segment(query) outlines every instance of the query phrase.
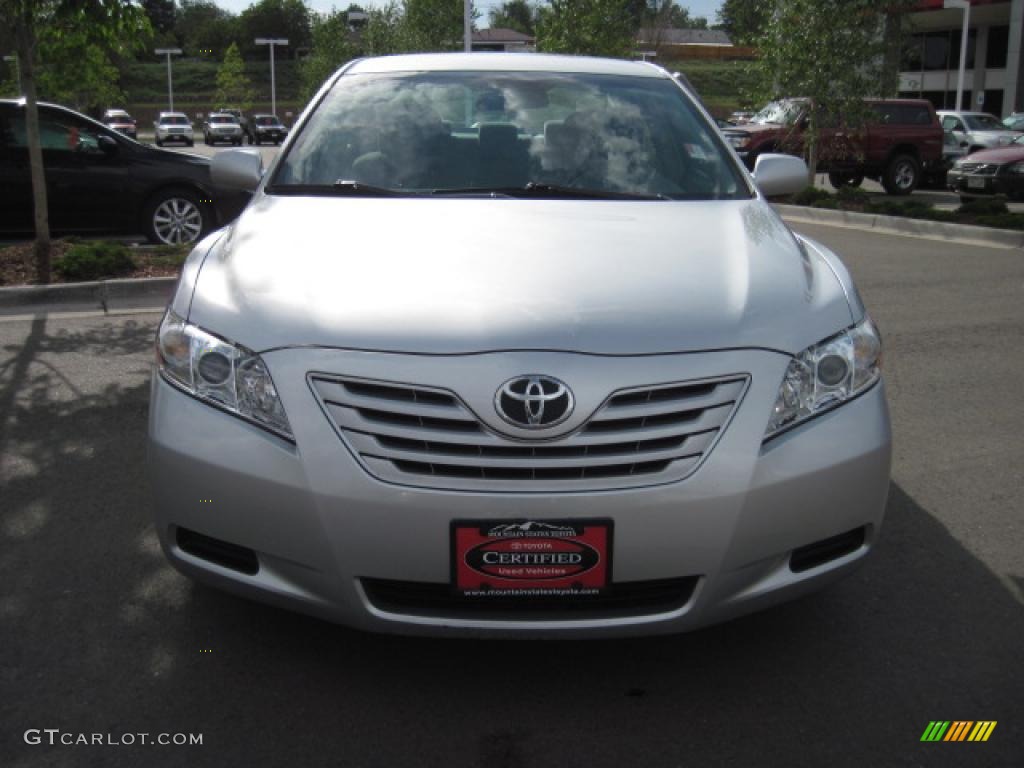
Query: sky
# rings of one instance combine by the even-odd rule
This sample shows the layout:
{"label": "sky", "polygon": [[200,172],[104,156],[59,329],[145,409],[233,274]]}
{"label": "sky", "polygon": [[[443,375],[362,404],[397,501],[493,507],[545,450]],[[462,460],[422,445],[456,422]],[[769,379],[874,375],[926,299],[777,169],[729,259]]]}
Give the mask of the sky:
{"label": "sky", "polygon": [[[721,4],[721,0],[676,0],[677,4],[684,8],[688,8],[694,16],[705,16],[711,23],[715,23],[717,11]],[[307,0],[307,5],[317,11],[330,11],[333,7],[344,8],[348,6],[352,0]],[[481,12],[481,27],[485,26],[489,9],[501,5],[502,0],[474,0],[475,7]],[[219,6],[237,13],[245,9],[251,4],[253,0],[215,0]],[[365,6],[383,5],[382,0],[354,0],[359,4]]]}

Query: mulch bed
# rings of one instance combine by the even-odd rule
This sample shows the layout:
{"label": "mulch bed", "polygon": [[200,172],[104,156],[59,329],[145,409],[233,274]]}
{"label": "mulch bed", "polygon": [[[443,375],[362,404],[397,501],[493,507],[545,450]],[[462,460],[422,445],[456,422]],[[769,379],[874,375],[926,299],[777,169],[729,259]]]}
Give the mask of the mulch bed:
{"label": "mulch bed", "polygon": [[[30,241],[0,248],[0,287],[7,287],[37,284],[33,247],[33,243]],[[117,276],[124,278],[166,277],[176,277],[180,271],[180,264],[185,255],[169,255],[165,249],[149,249],[130,246],[131,256],[137,267],[131,273]],[[51,265],[55,264],[74,243],[63,239],[52,241],[51,256]],[[68,282],[52,269],[51,282],[55,284]]]}

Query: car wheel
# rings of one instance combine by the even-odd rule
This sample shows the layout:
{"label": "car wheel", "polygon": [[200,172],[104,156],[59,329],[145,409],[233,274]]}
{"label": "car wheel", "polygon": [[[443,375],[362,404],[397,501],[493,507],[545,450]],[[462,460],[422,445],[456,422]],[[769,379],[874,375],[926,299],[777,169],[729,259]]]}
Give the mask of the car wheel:
{"label": "car wheel", "polygon": [[197,195],[190,190],[179,188],[172,188],[159,191],[147,204],[144,213],[144,222],[147,238],[155,244],[177,245],[188,244],[196,241],[211,227],[212,219],[208,211],[204,209]]}
{"label": "car wheel", "polygon": [[864,177],[861,173],[841,172],[830,172],[828,176],[830,184],[837,190],[843,187],[848,187],[855,188],[860,186],[863,181]]}
{"label": "car wheel", "polygon": [[155,143],[157,147],[163,147],[163,143],[161,140],[157,139],[155,139]]}
{"label": "car wheel", "polygon": [[916,159],[910,155],[903,154],[894,156],[883,174],[882,183],[887,193],[894,195],[908,195],[917,187],[920,177],[920,167]]}
{"label": "car wheel", "polygon": [[194,145],[194,141],[192,140],[187,140],[186,142],[186,146],[191,147],[195,146]]}

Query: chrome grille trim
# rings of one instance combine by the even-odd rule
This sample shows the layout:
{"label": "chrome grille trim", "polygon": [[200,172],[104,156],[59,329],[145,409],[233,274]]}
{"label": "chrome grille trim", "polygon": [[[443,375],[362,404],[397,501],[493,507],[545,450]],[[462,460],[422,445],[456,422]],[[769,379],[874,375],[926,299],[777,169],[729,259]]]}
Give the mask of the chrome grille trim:
{"label": "chrome grille trim", "polygon": [[963,163],[959,168],[960,171],[967,174],[980,175],[995,175],[998,170],[998,164],[973,162],[971,163]]}
{"label": "chrome grille trim", "polygon": [[504,435],[481,420],[454,392],[433,387],[310,373],[310,385],[338,434],[368,473],[385,482],[434,489],[486,492],[564,492],[620,489],[679,481],[693,472],[713,448],[746,391],[750,376],[739,374],[715,379],[626,388],[611,393],[592,415],[570,433],[551,438],[520,439]]}

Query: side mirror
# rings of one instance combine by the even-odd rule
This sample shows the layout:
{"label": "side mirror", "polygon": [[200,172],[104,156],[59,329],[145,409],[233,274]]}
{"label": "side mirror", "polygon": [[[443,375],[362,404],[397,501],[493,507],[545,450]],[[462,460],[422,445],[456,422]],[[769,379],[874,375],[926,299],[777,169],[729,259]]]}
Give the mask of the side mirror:
{"label": "side mirror", "polygon": [[754,180],[764,197],[774,197],[795,194],[803,189],[808,185],[809,171],[807,165],[802,158],[780,154],[762,154],[757,159],[753,174]]}
{"label": "side mirror", "polygon": [[101,134],[97,138],[98,148],[106,154],[112,154],[117,152],[119,148],[117,141],[110,136]]}
{"label": "side mirror", "polygon": [[264,171],[262,157],[259,151],[243,149],[223,151],[215,155],[211,162],[211,177],[214,185],[253,192],[259,184]]}

